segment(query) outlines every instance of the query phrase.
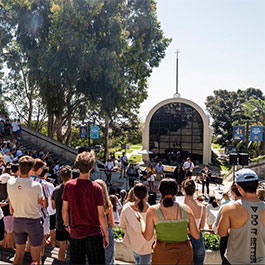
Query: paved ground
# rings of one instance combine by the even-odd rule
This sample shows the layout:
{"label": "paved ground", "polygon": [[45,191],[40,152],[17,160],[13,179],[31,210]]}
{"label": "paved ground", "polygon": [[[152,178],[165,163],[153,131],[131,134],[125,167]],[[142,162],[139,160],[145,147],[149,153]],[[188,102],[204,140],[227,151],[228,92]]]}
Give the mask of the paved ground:
{"label": "paved ground", "polygon": [[[59,249],[56,247],[57,248],[46,247],[45,252],[45,254],[43,260],[43,264],[56,265],[65,265],[69,264],[69,257],[66,262],[62,262],[57,260],[58,252]],[[12,264],[14,260],[15,250],[13,249],[5,249],[0,247],[0,264]],[[26,252],[24,257],[24,261],[23,265],[28,265],[31,260],[32,260],[30,254],[27,252]],[[129,263],[124,262],[116,260],[115,260],[115,264],[119,265],[127,264],[131,264]]]}

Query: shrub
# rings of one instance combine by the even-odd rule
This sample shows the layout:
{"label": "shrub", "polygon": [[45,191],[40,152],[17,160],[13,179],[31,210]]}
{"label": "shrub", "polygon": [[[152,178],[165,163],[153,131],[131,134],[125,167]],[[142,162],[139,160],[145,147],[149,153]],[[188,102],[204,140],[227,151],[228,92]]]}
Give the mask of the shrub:
{"label": "shrub", "polygon": [[220,237],[218,235],[209,233],[203,233],[203,237],[205,246],[205,249],[216,250],[220,250]]}
{"label": "shrub", "polygon": [[124,232],[121,228],[117,227],[114,227],[113,232],[115,240],[116,239],[122,240],[124,236]]}

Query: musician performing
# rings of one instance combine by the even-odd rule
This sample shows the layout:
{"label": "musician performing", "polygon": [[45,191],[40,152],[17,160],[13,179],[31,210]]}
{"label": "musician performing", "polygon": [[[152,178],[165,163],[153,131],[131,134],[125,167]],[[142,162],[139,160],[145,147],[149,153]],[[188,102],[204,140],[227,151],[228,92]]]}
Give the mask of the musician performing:
{"label": "musician performing", "polygon": [[185,173],[186,179],[191,179],[192,175],[192,172],[194,168],[194,164],[189,157],[185,160],[187,161],[183,164],[183,169]]}
{"label": "musician performing", "polygon": [[106,182],[108,186],[109,186],[113,185],[111,183],[111,175],[113,171],[114,166],[114,162],[111,159],[110,157],[109,160],[108,158],[105,164],[105,169],[104,171],[106,175],[107,179],[107,181]]}
{"label": "musician performing", "polygon": [[209,169],[209,165],[207,164],[205,164],[203,170],[202,168],[201,173],[202,189],[202,194],[204,194],[205,186],[206,186],[207,192],[208,198],[209,196],[210,191],[209,187],[211,174],[212,174],[210,170]]}

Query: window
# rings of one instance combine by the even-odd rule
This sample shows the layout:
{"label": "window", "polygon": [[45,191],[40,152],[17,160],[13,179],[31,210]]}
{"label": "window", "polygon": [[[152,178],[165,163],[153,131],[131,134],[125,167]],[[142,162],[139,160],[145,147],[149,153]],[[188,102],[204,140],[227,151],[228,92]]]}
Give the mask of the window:
{"label": "window", "polygon": [[166,159],[169,152],[170,153],[175,153],[180,152],[183,160],[188,156],[195,161],[202,162],[203,148],[203,122],[199,113],[192,107],[183,103],[171,103],[161,107],[161,108],[156,111],[151,120],[150,125],[149,146],[149,150],[153,152],[153,157],[157,156],[157,157]]}

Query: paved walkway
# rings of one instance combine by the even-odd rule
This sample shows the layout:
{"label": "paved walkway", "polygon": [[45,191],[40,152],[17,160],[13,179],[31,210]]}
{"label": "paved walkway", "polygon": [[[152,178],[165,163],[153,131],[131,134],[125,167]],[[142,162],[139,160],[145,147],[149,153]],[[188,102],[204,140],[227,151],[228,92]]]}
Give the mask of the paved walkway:
{"label": "paved walkway", "polygon": [[[52,248],[48,246],[45,249],[45,254],[42,261],[43,261],[43,264],[56,265],[65,265],[69,264],[69,256],[66,262],[64,262],[57,260],[57,259],[59,248]],[[12,264],[14,260],[15,252],[15,250],[13,249],[8,249],[0,247],[0,264]],[[27,265],[32,261],[30,253],[26,252],[24,258],[24,260],[23,265]],[[119,265],[127,264],[131,264],[126,262],[115,260],[115,264]]]}

